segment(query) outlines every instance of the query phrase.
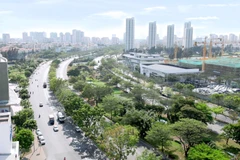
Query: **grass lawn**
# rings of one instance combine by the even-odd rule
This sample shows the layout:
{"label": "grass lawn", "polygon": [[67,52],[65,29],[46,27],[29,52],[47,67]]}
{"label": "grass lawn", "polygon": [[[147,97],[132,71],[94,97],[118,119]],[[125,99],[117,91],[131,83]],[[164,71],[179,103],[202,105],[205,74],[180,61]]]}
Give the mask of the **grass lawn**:
{"label": "grass lawn", "polygon": [[105,86],[105,82],[100,81],[96,79],[93,79],[87,78],[87,82],[91,82],[93,84],[97,86]]}
{"label": "grass lawn", "polygon": [[122,94],[123,91],[121,89],[114,87],[113,90],[115,95],[119,95]]}
{"label": "grass lawn", "polygon": [[226,140],[224,139],[220,139],[222,140],[216,141],[216,145],[220,148],[227,152],[234,153],[232,154],[236,154],[240,153],[240,145],[235,142],[234,141],[230,139],[228,143],[228,145],[226,145]]}

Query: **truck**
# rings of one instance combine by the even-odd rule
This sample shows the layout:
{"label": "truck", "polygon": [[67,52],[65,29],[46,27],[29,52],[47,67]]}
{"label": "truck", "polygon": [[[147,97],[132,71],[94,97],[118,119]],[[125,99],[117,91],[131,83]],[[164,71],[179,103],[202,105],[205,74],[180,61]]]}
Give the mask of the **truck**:
{"label": "truck", "polygon": [[45,81],[43,84],[43,88],[46,88],[47,87],[47,83]]}
{"label": "truck", "polygon": [[54,117],[51,113],[49,116],[49,124],[54,125]]}
{"label": "truck", "polygon": [[64,123],[65,119],[65,118],[62,112],[59,111],[57,114],[58,120],[59,122]]}

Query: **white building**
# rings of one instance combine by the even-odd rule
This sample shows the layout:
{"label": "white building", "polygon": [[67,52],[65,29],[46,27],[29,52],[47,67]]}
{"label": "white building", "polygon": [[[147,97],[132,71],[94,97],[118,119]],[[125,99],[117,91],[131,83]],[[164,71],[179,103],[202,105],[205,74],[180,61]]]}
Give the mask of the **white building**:
{"label": "white building", "polygon": [[141,65],[140,69],[140,73],[147,76],[148,77],[161,77],[166,79],[170,76],[172,75],[174,76],[178,76],[179,80],[180,81],[184,82],[186,79],[187,78],[183,75],[195,74],[199,73],[199,69],[187,69],[174,66],[167,65],[163,64],[153,64],[151,65]]}
{"label": "white building", "polygon": [[7,33],[3,34],[2,35],[2,40],[4,44],[8,44],[10,41],[10,34],[5,34]]}
{"label": "white building", "polygon": [[50,36],[51,41],[56,42],[58,38],[58,34],[56,32],[52,32],[51,31]]}
{"label": "white building", "polygon": [[174,25],[168,25],[167,28],[167,48],[173,48],[174,46]]}
{"label": "white building", "polygon": [[135,23],[134,18],[127,18],[126,21],[126,36],[125,40],[126,38],[125,46],[125,50],[127,51],[134,48],[134,40],[135,32],[134,34],[135,30]]}
{"label": "white building", "polygon": [[83,32],[79,30],[74,29],[73,31],[72,29],[72,43],[77,44],[79,44],[83,42],[84,36],[84,32]]}
{"label": "white building", "polygon": [[192,44],[193,38],[193,28],[191,26],[191,22],[186,22],[184,25],[184,45],[183,45],[185,49],[193,47],[193,42]]}
{"label": "white building", "polygon": [[10,112],[5,112],[7,113],[0,113],[0,130],[1,128],[0,137],[1,137],[0,142],[0,160],[18,160],[20,159],[19,150],[19,143],[18,141],[14,142],[12,142],[12,137],[13,131],[11,121],[11,117]]}
{"label": "white building", "polygon": [[156,40],[157,32],[156,34],[157,30],[156,22],[151,22],[149,23],[149,27],[148,42],[148,48],[151,49],[152,47],[156,47]]}
{"label": "white building", "polygon": [[136,70],[136,68],[141,68],[139,67],[143,64],[156,64],[163,63],[164,59],[162,56],[161,58],[159,54],[147,54],[131,52],[128,54],[123,54],[124,61],[125,65],[126,65],[132,69],[132,70]]}
{"label": "white building", "polygon": [[27,43],[29,39],[28,37],[28,33],[27,32],[23,32],[22,34],[22,38],[23,42]]}
{"label": "white building", "polygon": [[69,43],[71,43],[72,38],[70,33],[68,32],[66,32],[64,36],[64,42]]}
{"label": "white building", "polygon": [[63,43],[65,38],[64,39],[64,34],[62,32],[59,34],[60,40],[60,42]]}

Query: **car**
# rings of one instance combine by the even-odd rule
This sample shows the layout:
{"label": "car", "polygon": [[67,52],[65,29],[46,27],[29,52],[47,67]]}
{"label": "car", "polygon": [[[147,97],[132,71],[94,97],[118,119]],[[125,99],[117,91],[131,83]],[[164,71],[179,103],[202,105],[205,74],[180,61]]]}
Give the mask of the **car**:
{"label": "car", "polygon": [[77,126],[76,125],[75,130],[76,132],[80,132],[81,131],[79,127]]}
{"label": "car", "polygon": [[43,107],[43,104],[41,103],[39,103],[39,107]]}
{"label": "car", "polygon": [[58,132],[59,130],[58,126],[56,124],[55,126],[54,124],[53,129],[54,132]]}
{"label": "car", "polygon": [[38,139],[39,139],[39,143],[42,145],[45,145],[45,140],[43,136],[39,136]]}
{"label": "car", "polygon": [[40,133],[40,129],[38,129],[35,131],[36,135],[39,131]]}
{"label": "car", "polygon": [[39,130],[40,131],[36,131],[37,136],[42,136],[42,132]]}

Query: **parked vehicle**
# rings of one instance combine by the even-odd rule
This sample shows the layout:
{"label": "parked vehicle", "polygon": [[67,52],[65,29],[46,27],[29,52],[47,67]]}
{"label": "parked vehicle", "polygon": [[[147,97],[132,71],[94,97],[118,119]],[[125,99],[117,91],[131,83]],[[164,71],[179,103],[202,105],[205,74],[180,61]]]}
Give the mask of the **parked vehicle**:
{"label": "parked vehicle", "polygon": [[43,88],[47,88],[47,83],[45,81],[43,84]]}
{"label": "parked vehicle", "polygon": [[41,103],[39,103],[39,107],[43,107],[43,104]]}
{"label": "parked vehicle", "polygon": [[65,119],[65,118],[62,112],[59,111],[57,114],[57,115],[59,122],[64,123]]}
{"label": "parked vehicle", "polygon": [[45,145],[45,140],[43,136],[39,136],[38,139],[39,139],[39,143],[42,145]]}
{"label": "parked vehicle", "polygon": [[54,117],[51,113],[49,116],[49,123],[52,125],[54,125]]}

